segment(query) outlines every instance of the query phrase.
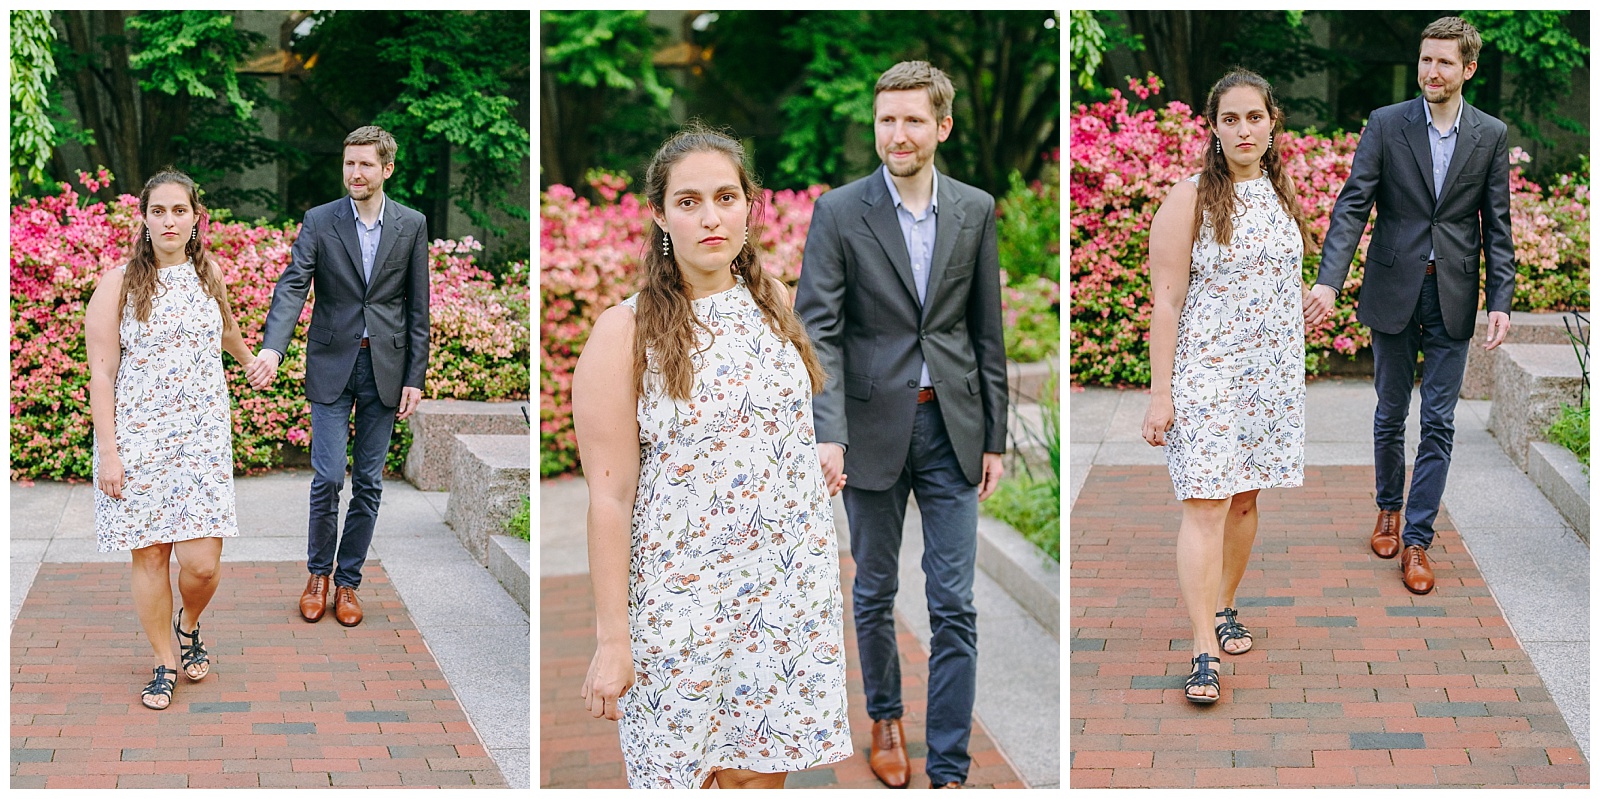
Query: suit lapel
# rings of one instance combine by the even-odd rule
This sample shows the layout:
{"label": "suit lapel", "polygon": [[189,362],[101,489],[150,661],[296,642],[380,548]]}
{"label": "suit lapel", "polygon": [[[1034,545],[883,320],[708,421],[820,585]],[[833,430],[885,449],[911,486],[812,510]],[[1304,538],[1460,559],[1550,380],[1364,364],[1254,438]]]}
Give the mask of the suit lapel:
{"label": "suit lapel", "polygon": [[1477,144],[1482,134],[1478,124],[1477,111],[1463,101],[1463,108],[1460,125],[1457,134],[1459,138],[1448,169],[1441,193],[1441,197],[1455,187],[1456,180]]}
{"label": "suit lapel", "polygon": [[1430,124],[1424,102],[1420,109],[1417,104],[1413,104],[1410,111],[1406,116],[1407,123],[1403,129],[1405,138],[1415,159],[1423,181],[1424,194],[1437,206],[1437,199],[1433,194],[1432,160],[1428,134],[1425,125]]}
{"label": "suit lapel", "polygon": [[872,189],[863,199],[869,206],[862,218],[882,247],[891,265],[914,302],[921,306],[909,258],[892,197],[880,179],[872,183]]}
{"label": "suit lapel", "polygon": [[961,203],[962,197],[955,190],[950,179],[940,179],[939,185],[935,243],[929,277],[928,291],[924,311],[933,305],[943,285],[943,277],[964,219],[964,208]]}
{"label": "suit lapel", "polygon": [[336,208],[336,223],[335,227],[336,235],[343,244],[354,270],[356,278],[359,284],[365,286],[366,280],[363,269],[359,241],[354,227],[355,221],[354,212],[347,196]]}
{"label": "suit lapel", "polygon": [[[373,269],[373,274],[375,278],[394,246],[396,238],[400,235],[398,217],[395,205],[385,199],[380,234],[380,240],[374,260]],[[367,288],[370,294],[371,287],[370,282]]]}

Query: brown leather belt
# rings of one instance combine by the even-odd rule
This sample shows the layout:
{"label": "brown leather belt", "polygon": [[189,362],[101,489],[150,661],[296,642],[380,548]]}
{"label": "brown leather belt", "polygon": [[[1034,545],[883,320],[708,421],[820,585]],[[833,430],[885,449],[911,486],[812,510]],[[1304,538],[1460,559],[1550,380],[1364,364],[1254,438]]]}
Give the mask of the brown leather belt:
{"label": "brown leather belt", "polygon": [[1429,260],[1426,267],[1425,274],[1428,275],[1432,275],[1436,274],[1435,261],[1433,260]]}
{"label": "brown leather belt", "polygon": [[369,348],[369,337],[363,337],[360,341],[360,348]]}
{"label": "brown leather belt", "polygon": [[924,404],[936,400],[934,389],[931,387],[925,387],[918,390],[917,400],[918,404]]}

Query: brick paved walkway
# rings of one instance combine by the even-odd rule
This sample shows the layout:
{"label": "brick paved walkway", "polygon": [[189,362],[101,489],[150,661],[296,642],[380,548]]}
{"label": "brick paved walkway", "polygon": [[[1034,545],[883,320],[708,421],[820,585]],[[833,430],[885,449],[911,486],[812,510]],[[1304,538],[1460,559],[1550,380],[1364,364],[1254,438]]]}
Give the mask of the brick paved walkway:
{"label": "brick paved walkway", "polygon": [[368,560],[361,592],[365,618],[361,626],[345,629],[329,617],[312,626],[298,617],[294,603],[306,579],[301,564],[223,562],[221,587],[200,622],[213,662],[212,674],[198,684],[179,676],[172,706],[160,712],[145,709],[137,698],[155,663],[133,613],[127,563],[44,563],[11,633],[11,788],[439,786],[505,786],[504,780],[478,739],[378,561]]}
{"label": "brick paved walkway", "polygon": [[1530,661],[1513,636],[1470,556],[1443,513],[1430,554],[1437,575],[1435,592],[1415,597],[1400,584],[1397,561],[1377,559],[1367,547],[1374,513],[1371,467],[1307,467],[1305,488],[1263,491],[1259,501],[1262,524],[1236,605],[1255,638],[1254,650],[1239,658],[1223,655],[1221,701],[1209,707],[1193,705],[1182,697],[1191,645],[1175,573],[1174,544],[1181,511],[1164,466],[1094,466],[1071,514],[1071,787],[1396,786],[1588,786],[1588,766]]}
{"label": "brick paved walkway", "polygon": [[[579,692],[594,652],[594,610],[589,576],[577,575],[541,579],[540,668],[540,787],[627,787],[616,723],[588,716]],[[848,588],[853,577],[853,563],[846,555],[841,564],[846,600],[846,627],[848,711],[856,755],[835,765],[790,774],[785,787],[884,788],[867,766],[871,730],[858,667]],[[898,635],[906,711],[903,722],[911,764],[910,788],[927,788],[925,728],[927,656],[913,635],[901,624]],[[980,724],[975,724],[969,748],[973,760],[966,787],[1025,788]]]}

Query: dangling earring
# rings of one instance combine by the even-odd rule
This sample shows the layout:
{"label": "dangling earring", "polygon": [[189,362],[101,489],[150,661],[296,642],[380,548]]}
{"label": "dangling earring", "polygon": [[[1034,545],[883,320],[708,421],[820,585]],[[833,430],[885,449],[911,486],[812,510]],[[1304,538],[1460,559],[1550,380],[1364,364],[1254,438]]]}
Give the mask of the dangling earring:
{"label": "dangling earring", "polygon": [[191,237],[191,241],[196,241],[198,236],[198,226],[192,229]]}
{"label": "dangling earring", "polygon": [[749,232],[747,227],[744,233],[743,246],[749,246]]}
{"label": "dangling earring", "polygon": [[144,232],[144,240],[148,242],[151,241],[151,236],[148,227],[145,227]]}
{"label": "dangling earring", "polygon": [[1266,143],[1264,149],[1271,149],[1273,139],[1270,133]]}
{"label": "dangling earring", "polygon": [[661,248],[663,257],[670,258],[670,247],[668,234],[663,229],[662,234],[662,243]]}

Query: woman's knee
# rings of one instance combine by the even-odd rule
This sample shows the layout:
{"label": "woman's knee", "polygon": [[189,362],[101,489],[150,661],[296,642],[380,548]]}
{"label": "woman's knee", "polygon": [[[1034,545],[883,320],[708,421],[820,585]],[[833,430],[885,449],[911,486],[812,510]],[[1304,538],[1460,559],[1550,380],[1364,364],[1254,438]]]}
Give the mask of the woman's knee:
{"label": "woman's knee", "polygon": [[725,789],[761,788],[780,789],[784,787],[786,774],[781,772],[773,774],[756,772],[742,769],[724,769],[716,772],[715,777],[718,787]]}
{"label": "woman's knee", "polygon": [[1231,500],[1229,508],[1231,516],[1245,516],[1256,511],[1257,507],[1257,496],[1260,491],[1250,491],[1235,495]]}
{"label": "woman's knee", "polygon": [[164,574],[168,572],[171,554],[172,544],[156,544],[131,550],[133,568],[138,571],[156,574]]}
{"label": "woman's knee", "polygon": [[181,565],[182,572],[193,579],[199,580],[203,582],[211,582],[216,580],[220,571],[220,563],[214,560],[202,560],[198,562],[188,562]]}

